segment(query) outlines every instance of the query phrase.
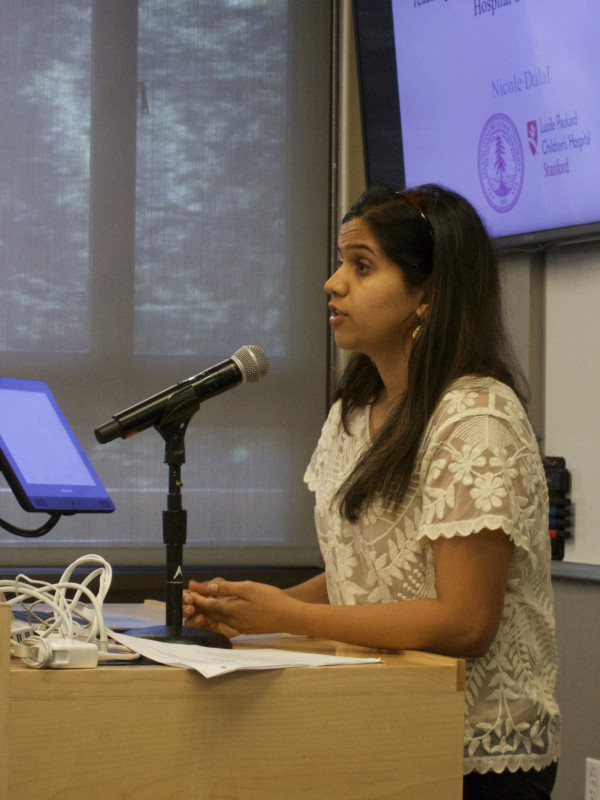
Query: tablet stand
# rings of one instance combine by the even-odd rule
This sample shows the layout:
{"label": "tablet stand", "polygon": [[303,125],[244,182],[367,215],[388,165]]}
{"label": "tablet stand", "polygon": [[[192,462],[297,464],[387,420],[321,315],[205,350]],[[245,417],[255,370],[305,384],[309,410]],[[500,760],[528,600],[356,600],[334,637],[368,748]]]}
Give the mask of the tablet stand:
{"label": "tablet stand", "polygon": [[190,420],[199,407],[199,400],[189,398],[189,394],[183,401],[178,393],[168,400],[162,420],[155,428],[165,441],[164,463],[168,464],[169,474],[167,508],[163,513],[163,539],[166,549],[166,625],[149,627],[126,633],[136,636],[174,643],[198,644],[204,646],[227,648],[232,648],[230,640],[224,634],[182,626],[183,558],[183,546],[186,542],[187,528],[187,512],[182,508],[181,485],[181,466],[185,461],[185,433]]}

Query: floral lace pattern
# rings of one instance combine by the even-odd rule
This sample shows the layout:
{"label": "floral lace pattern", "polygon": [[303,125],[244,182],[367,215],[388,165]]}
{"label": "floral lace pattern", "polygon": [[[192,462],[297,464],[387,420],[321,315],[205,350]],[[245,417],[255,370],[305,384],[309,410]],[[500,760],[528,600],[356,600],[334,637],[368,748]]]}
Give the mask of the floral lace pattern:
{"label": "floral lace pattern", "polygon": [[475,535],[483,529],[503,530],[515,543],[500,628],[486,656],[467,660],[464,772],[479,772],[542,768],[558,758],[560,718],[554,695],[557,666],[547,516],[547,486],[535,437],[520,402],[508,387],[492,379],[468,377],[457,380],[441,400],[424,435],[410,487],[400,512],[395,514],[377,500],[355,524],[342,519],[332,498],[369,442],[369,407],[353,415],[349,436],[340,424],[340,404],[333,405],[304,479],[316,496],[315,519],[326,570],[330,602],[336,604],[364,604],[436,597],[435,572],[430,541],[436,538]]}

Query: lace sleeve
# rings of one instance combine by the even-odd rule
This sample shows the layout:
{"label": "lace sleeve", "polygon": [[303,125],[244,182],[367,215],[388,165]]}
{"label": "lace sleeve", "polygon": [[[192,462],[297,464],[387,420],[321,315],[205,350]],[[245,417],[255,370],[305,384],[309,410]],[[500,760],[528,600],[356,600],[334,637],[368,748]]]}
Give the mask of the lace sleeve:
{"label": "lace sleeve", "polygon": [[435,539],[439,537],[464,536],[486,529],[501,530],[507,533],[518,547],[530,551],[532,538],[539,529],[544,510],[546,485],[536,441],[523,410],[517,401],[509,402],[489,392],[481,393],[471,392],[470,401],[457,405],[450,401],[437,417],[438,425],[431,435],[423,458],[420,475],[423,500],[423,508],[420,538]]}

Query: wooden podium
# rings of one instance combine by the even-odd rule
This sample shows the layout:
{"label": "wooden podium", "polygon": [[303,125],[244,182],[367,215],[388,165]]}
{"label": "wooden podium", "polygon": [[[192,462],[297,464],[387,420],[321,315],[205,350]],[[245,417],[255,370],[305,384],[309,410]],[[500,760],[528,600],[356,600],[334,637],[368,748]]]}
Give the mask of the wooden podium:
{"label": "wooden podium", "polygon": [[[81,670],[30,669],[9,654],[10,608],[0,604],[0,800],[297,800],[368,800],[378,798],[405,800],[459,800],[462,796],[462,760],[464,704],[464,661],[417,652],[381,653],[383,664],[240,672],[208,680],[192,671],[155,665],[122,664]],[[351,655],[374,655],[375,651],[326,642],[292,639],[269,642],[269,646]],[[137,606],[126,610],[139,616]]]}

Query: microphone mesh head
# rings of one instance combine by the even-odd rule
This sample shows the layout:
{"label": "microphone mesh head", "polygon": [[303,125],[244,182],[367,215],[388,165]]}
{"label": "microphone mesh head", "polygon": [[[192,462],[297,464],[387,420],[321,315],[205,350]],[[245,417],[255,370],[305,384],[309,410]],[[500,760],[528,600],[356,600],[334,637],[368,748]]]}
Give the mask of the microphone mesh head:
{"label": "microphone mesh head", "polygon": [[267,375],[269,367],[269,361],[267,355],[261,347],[254,345],[247,345],[237,350],[232,357],[236,362],[242,371],[244,382],[255,382]]}

